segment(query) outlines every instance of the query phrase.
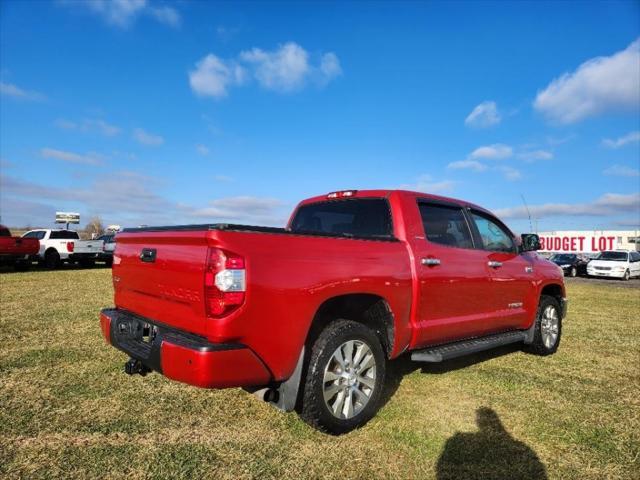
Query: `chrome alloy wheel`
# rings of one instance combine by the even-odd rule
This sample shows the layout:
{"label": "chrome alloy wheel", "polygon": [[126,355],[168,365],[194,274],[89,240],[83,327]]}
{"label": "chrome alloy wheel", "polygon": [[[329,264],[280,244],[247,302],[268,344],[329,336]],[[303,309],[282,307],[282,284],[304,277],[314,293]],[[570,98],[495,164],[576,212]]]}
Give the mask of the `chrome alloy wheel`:
{"label": "chrome alloy wheel", "polygon": [[374,355],[369,345],[360,340],[348,340],[336,349],[325,368],[323,380],[323,391],[324,401],[329,410],[337,419],[349,419],[359,414],[368,403],[374,391],[376,379],[376,363]]}
{"label": "chrome alloy wheel", "polygon": [[543,312],[541,320],[541,332],[543,343],[547,349],[551,349],[556,344],[559,333],[559,318],[557,309],[552,305],[548,305]]}

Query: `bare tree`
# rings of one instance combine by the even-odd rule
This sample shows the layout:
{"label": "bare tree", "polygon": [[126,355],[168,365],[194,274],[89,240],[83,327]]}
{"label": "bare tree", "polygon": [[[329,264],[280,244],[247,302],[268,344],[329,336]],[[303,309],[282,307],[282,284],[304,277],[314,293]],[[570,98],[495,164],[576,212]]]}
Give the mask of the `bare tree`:
{"label": "bare tree", "polygon": [[104,226],[102,220],[100,216],[94,216],[88,221],[84,229],[84,234],[87,238],[92,239],[104,234]]}

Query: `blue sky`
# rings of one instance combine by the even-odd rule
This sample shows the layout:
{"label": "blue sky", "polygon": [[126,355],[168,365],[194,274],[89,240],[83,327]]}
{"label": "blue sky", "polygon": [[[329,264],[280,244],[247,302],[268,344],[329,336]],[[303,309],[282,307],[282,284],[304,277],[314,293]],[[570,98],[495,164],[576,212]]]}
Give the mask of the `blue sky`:
{"label": "blue sky", "polygon": [[0,214],[7,225],[51,225],[55,210],[79,210],[83,219],[99,214],[106,223],[127,225],[229,221],[281,225],[299,199],[345,188],[409,188],[466,199],[496,211],[516,230],[529,231],[522,195],[540,229],[640,228],[640,2],[354,3],[264,3],[163,2],[150,0],[27,2],[7,0],[0,2]]}

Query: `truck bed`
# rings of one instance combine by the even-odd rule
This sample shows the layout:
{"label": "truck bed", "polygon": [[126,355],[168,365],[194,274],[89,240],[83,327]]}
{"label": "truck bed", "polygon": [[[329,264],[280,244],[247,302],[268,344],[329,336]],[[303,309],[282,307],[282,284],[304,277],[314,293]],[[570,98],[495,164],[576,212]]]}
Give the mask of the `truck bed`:
{"label": "truck bed", "polygon": [[[232,342],[247,345],[268,365],[276,379],[287,378],[295,366],[299,352],[288,345],[302,345],[314,314],[326,300],[353,292],[355,286],[359,292],[388,299],[403,329],[395,332],[399,343],[407,342],[410,334],[408,322],[411,304],[412,278],[407,245],[393,237],[386,237],[361,239],[347,234],[322,234],[267,227],[218,223],[214,224],[149,227],[126,229],[118,235],[113,266],[116,306],[162,324],[202,336],[212,342]],[[209,318],[206,311],[204,282],[208,251],[213,248],[231,252],[243,257],[246,267],[246,298],[241,308],[222,318]],[[153,251],[154,262],[142,261],[143,251]]]}

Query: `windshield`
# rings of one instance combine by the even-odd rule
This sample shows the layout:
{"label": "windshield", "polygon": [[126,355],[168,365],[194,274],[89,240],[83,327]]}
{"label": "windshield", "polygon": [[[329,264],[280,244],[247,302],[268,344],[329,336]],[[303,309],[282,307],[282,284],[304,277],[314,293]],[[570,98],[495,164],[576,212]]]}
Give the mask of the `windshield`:
{"label": "windshield", "polygon": [[551,257],[551,261],[558,262],[564,262],[568,263],[572,262],[576,260],[576,255],[568,254],[556,254]]}
{"label": "windshield", "polygon": [[628,253],[626,252],[621,252],[609,251],[607,252],[602,252],[598,258],[597,259],[597,260],[620,261],[627,261],[628,257]]}

